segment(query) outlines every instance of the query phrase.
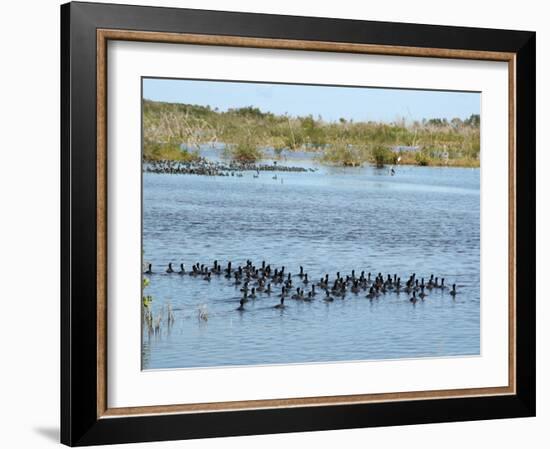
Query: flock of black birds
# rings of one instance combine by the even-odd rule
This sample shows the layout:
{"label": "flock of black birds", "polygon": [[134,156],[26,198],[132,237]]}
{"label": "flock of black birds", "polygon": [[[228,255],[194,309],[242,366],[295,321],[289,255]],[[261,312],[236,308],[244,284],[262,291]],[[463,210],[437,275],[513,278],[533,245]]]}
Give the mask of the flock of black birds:
{"label": "flock of black birds", "polygon": [[[184,264],[180,264],[179,270],[173,268],[173,264],[169,263],[165,272],[169,274],[186,275],[194,277],[200,277],[205,281],[211,281],[212,277],[223,276],[233,282],[242,293],[237,311],[245,311],[245,305],[248,301],[257,299],[260,295],[273,295],[277,294],[281,301],[273,307],[278,309],[285,308],[285,298],[301,301],[313,301],[318,295],[322,296],[322,300],[326,302],[333,302],[335,298],[344,299],[348,293],[356,295],[367,292],[366,298],[373,300],[381,296],[392,292],[397,294],[406,293],[410,302],[415,305],[417,301],[422,301],[429,295],[425,292],[437,289],[441,291],[449,290],[449,294],[454,298],[457,293],[456,284],[452,284],[451,290],[445,284],[445,279],[436,277],[432,274],[426,283],[423,277],[418,279],[414,272],[403,284],[397,274],[384,276],[380,273],[373,277],[370,272],[361,271],[358,276],[355,270],[345,276],[338,272],[333,280],[326,274],[317,283],[310,279],[308,275],[301,266],[298,274],[294,275],[286,271],[284,266],[276,269],[262,260],[261,266],[255,266],[250,260],[234,269],[230,260],[224,269],[216,259],[211,267],[204,264],[197,263],[193,265],[191,270],[186,270]],[[149,275],[154,274],[151,263],[143,274]],[[281,287],[276,294],[274,287]],[[323,290],[325,294],[320,294],[318,290]]]}
{"label": "flock of black birds", "polygon": [[255,178],[262,172],[312,172],[317,170],[310,168],[308,169],[301,167],[278,165],[276,161],[272,164],[245,163],[241,163],[233,161],[227,163],[223,162],[212,161],[202,158],[195,161],[152,160],[143,162],[143,171],[147,173],[166,174],[185,174],[211,176],[233,176],[242,177],[244,171],[251,171],[256,172]]}

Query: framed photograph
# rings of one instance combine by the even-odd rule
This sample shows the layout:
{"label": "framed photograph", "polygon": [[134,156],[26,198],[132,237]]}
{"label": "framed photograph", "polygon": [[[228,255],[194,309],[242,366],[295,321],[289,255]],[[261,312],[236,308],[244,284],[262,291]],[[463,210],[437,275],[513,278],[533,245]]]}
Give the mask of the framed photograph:
{"label": "framed photograph", "polygon": [[84,3],[71,3],[61,6],[62,157],[61,440],[71,446],[535,416],[535,32]]}

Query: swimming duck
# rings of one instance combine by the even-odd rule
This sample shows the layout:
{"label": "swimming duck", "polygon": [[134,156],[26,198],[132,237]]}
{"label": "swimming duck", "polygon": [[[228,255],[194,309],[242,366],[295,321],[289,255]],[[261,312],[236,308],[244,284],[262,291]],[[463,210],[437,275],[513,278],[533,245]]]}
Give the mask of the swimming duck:
{"label": "swimming duck", "polygon": [[230,278],[231,276],[231,261],[229,261],[227,267],[225,271],[226,271],[226,278]]}
{"label": "swimming duck", "polygon": [[328,287],[328,283],[329,275],[327,274],[325,274],[325,277],[320,279],[319,283],[316,285],[319,286],[321,288],[326,288]]}
{"label": "swimming duck", "polygon": [[243,311],[245,310],[244,305],[245,301],[242,299],[241,298],[240,303],[239,307],[235,310],[239,311]]}
{"label": "swimming duck", "polygon": [[399,294],[401,290],[401,286],[400,279],[398,276],[395,288],[396,293],[398,293]]}
{"label": "swimming duck", "polygon": [[296,293],[293,295],[292,295],[291,299],[295,299],[296,300],[302,299],[301,289],[299,287],[296,289]]}
{"label": "swimming duck", "polygon": [[242,283],[239,276],[237,272],[235,272],[234,275],[235,280],[234,285],[238,286],[239,285]]}
{"label": "swimming duck", "polygon": [[169,262],[168,267],[166,271],[166,273],[173,273],[174,271],[172,267],[172,263],[170,263]]}
{"label": "swimming duck", "polygon": [[433,287],[434,281],[434,276],[432,273],[431,275],[427,285],[427,287],[430,291]]}
{"label": "swimming duck", "polygon": [[288,273],[288,277],[286,281],[285,282],[285,286],[288,288],[286,289],[290,289],[292,288],[292,284],[291,273]]}
{"label": "swimming duck", "polygon": [[456,284],[453,284],[452,286],[452,290],[450,291],[450,295],[454,297],[457,293],[456,288]]}
{"label": "swimming duck", "polygon": [[387,287],[391,286],[392,282],[391,275],[389,274],[387,274],[387,278],[385,282],[384,283],[386,287]]}
{"label": "swimming duck", "polygon": [[152,274],[152,265],[150,262],[148,265],[147,271],[146,269],[145,274]]}

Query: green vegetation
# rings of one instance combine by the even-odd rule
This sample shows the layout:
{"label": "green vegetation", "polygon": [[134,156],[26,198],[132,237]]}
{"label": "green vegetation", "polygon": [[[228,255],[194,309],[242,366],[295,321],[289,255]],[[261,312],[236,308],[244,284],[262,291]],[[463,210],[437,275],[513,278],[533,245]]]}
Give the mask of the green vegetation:
{"label": "green vegetation", "polygon": [[368,159],[368,151],[365,146],[355,146],[341,142],[336,142],[326,148],[321,158],[322,162],[335,165],[350,166],[350,167],[359,166]]}
{"label": "green vegetation", "polygon": [[181,149],[179,145],[172,143],[144,142],[143,156],[147,160],[175,160],[187,162],[197,161],[199,158],[197,151],[189,151],[185,149]]}
{"label": "green vegetation", "polygon": [[262,154],[258,147],[247,143],[240,143],[229,148],[230,150],[230,155],[235,161],[243,163],[253,163],[260,159],[261,159]]}
{"label": "green vegetation", "polygon": [[235,136],[232,143],[227,143],[225,149],[225,155],[235,161],[245,164],[253,163],[262,158],[261,143],[252,133],[250,133],[246,127],[248,120],[243,120],[244,125],[242,134]]}
{"label": "green vegetation", "polygon": [[378,145],[373,148],[372,153],[372,157],[373,161],[377,167],[382,167],[386,164],[392,164],[397,162],[397,155],[391,151],[386,147],[381,145]]}
{"label": "green vegetation", "polygon": [[429,160],[426,154],[420,152],[415,154],[415,160],[418,166],[425,166],[429,165]]}
{"label": "green vegetation", "polygon": [[400,120],[392,123],[347,121],[343,117],[337,122],[326,122],[320,117],[295,117],[264,112],[254,107],[231,109],[224,112],[204,106],[167,103],[143,100],[144,159],[194,160],[198,157],[196,152],[201,145],[216,142],[225,143],[227,156],[243,163],[252,163],[262,158],[262,148],[273,148],[277,155],[283,150],[319,152],[322,163],[346,166],[356,166],[367,162],[379,166],[396,163],[399,156],[399,164],[479,166],[480,136],[480,124],[479,115],[473,115],[464,121],[458,118],[450,120],[435,118],[410,123]]}
{"label": "green vegetation", "polygon": [[[142,297],[142,302],[145,307],[149,307],[153,300],[152,296],[143,294]],[[142,289],[143,293],[147,286],[148,287],[150,283],[149,279],[144,277],[142,283]]]}
{"label": "green vegetation", "polygon": [[142,314],[142,324],[148,331],[149,335],[158,334],[162,329],[163,323],[166,323],[169,327],[173,325],[175,320],[174,314],[170,303],[165,303],[155,314],[152,307],[153,303],[153,296],[145,294],[145,290],[150,284],[149,278],[143,277],[142,280],[142,306],[141,310]]}

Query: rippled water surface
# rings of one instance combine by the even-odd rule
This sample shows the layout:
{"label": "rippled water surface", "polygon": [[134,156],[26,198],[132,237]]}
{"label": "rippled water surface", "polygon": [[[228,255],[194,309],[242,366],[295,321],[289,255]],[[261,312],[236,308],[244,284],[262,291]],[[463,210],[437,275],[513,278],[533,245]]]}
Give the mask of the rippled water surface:
{"label": "rippled water surface", "polygon": [[[479,169],[399,167],[396,176],[389,176],[387,169],[363,168],[329,168],[304,160],[291,163],[315,167],[318,171],[303,173],[278,173],[262,172],[257,179],[248,171],[241,176],[213,177],[186,175],[143,174],[143,239],[144,261],[154,264],[147,293],[154,297],[151,307],[157,317],[170,303],[175,319],[173,326],[162,325],[159,334],[151,334],[143,327],[142,362],[144,369],[317,362],[467,355],[478,355],[480,350],[480,309],[479,268],[480,264]],[[270,295],[262,294],[247,303],[244,312],[236,311],[241,293],[234,283],[223,276],[213,276],[209,283],[200,277],[165,273],[167,262],[184,263],[188,271],[195,262],[211,265],[216,258],[224,267],[230,259],[235,267],[249,259],[259,266],[263,259],[274,268],[284,266],[286,272],[297,273],[301,264],[315,282],[327,272],[333,280],[337,270],[344,275],[352,270],[397,275],[404,281],[415,271],[417,278],[444,277],[447,285],[456,282],[459,293],[454,300],[448,291],[432,290],[424,301],[411,304],[407,293],[389,293],[371,301],[365,297],[366,291],[325,304],[321,291],[312,303],[287,299],[283,311],[272,307],[279,302],[280,286]],[[199,320],[199,308],[207,313],[208,321]],[[294,285],[301,285],[296,275]]]}

